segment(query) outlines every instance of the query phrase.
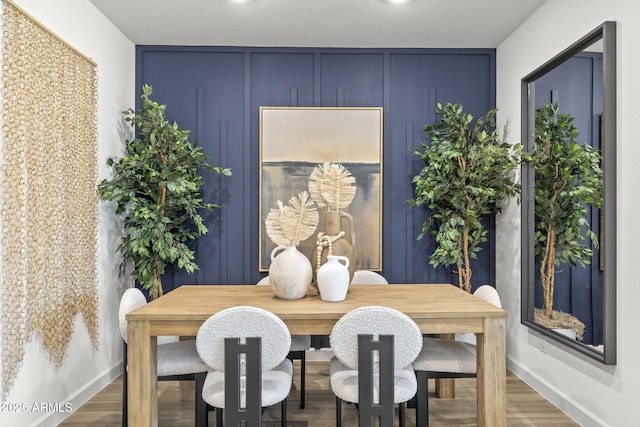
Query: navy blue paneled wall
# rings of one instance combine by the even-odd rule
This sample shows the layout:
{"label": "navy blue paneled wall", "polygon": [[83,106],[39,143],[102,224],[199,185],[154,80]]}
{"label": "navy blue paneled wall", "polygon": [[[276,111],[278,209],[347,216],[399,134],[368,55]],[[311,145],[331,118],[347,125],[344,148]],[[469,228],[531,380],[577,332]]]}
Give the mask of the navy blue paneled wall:
{"label": "navy blue paneled wall", "polygon": [[[166,291],[186,283],[229,284],[253,284],[261,277],[258,266],[259,198],[259,106],[384,107],[383,178],[383,273],[389,281],[397,283],[457,283],[457,275],[448,268],[433,269],[427,262],[433,243],[431,239],[416,240],[422,222],[429,216],[425,208],[409,208],[405,201],[413,196],[411,178],[424,166],[411,153],[411,148],[425,142],[424,125],[435,122],[434,111],[436,103],[456,102],[463,104],[465,111],[477,117],[495,106],[495,51],[490,49],[326,49],[138,46],[136,78],[138,94],[143,83],[153,85],[153,100],[167,105],[167,116],[192,132],[192,140],[203,146],[211,164],[230,167],[233,173],[231,177],[207,176],[204,191],[205,200],[223,205],[224,209],[206,213],[205,220],[210,232],[197,242],[197,257],[200,270],[190,275],[180,271],[168,271],[162,281]],[[494,221],[489,221],[491,238],[473,265],[473,286],[495,282]]]}

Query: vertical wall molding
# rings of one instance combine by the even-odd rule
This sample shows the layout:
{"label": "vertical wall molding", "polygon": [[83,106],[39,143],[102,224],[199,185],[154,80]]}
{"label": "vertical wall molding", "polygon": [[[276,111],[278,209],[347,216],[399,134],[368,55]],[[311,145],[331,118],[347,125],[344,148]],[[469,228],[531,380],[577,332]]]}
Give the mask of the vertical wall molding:
{"label": "vertical wall molding", "polygon": [[[205,88],[202,86],[197,86],[196,91],[197,92],[196,99],[196,141],[199,145],[203,146],[207,145],[205,134],[204,104],[205,102]],[[202,239],[198,239],[197,244],[198,248],[196,254],[197,263],[199,266],[203,265],[205,252]],[[197,272],[198,283],[202,283],[204,279],[204,269],[200,268]],[[203,181],[202,194],[206,193],[206,181]]]}
{"label": "vertical wall molding", "polygon": [[[222,164],[227,165],[229,162],[228,154],[229,138],[229,123],[226,121],[220,121],[219,125],[220,141],[220,149],[218,156]],[[220,253],[220,259],[219,266],[221,279],[224,283],[229,281],[228,264],[228,251],[222,250]],[[229,233],[225,231],[221,231],[220,243],[222,247],[228,247],[230,243],[229,238]],[[224,226],[229,220],[228,210],[222,208],[221,217],[222,215],[221,221],[222,229],[225,230]],[[222,195],[224,187],[221,182],[218,189],[218,193]],[[202,278],[199,277],[199,283],[205,283],[204,277]]]}
{"label": "vertical wall molding", "polygon": [[[410,256],[411,252],[413,251],[414,243],[412,239],[407,239],[405,247],[406,267],[406,277],[411,277],[414,267],[414,261],[412,256]],[[414,125],[413,121],[405,121],[405,142],[407,147],[414,147]],[[415,236],[416,234],[413,225],[413,219],[414,213],[413,209],[406,209],[406,216],[407,232],[408,236]],[[413,164],[414,158],[411,149],[407,150],[406,169],[406,175],[409,177],[413,176]],[[411,185],[406,188],[406,200],[412,199],[414,196],[413,185]]]}
{"label": "vertical wall molding", "polygon": [[[258,183],[258,170],[251,168],[252,159],[254,163],[260,159],[252,158],[251,141],[252,132],[251,123],[251,53],[247,50],[244,54],[243,71],[244,83],[242,129],[243,133],[242,147],[243,155],[242,171],[236,179],[243,179],[243,190],[245,195],[250,195],[252,183]],[[258,254],[252,252],[252,234],[257,234],[258,228],[252,226],[252,213],[258,210],[257,200],[245,197],[243,199],[242,236],[237,236],[243,244],[243,257],[246,263],[250,266],[258,264]],[[246,268],[241,272],[242,283],[252,283],[254,276],[250,268]],[[230,163],[226,167],[233,167]]]}
{"label": "vertical wall molding", "polygon": [[345,89],[343,88],[337,88],[336,91],[336,106],[339,107],[345,107]]}

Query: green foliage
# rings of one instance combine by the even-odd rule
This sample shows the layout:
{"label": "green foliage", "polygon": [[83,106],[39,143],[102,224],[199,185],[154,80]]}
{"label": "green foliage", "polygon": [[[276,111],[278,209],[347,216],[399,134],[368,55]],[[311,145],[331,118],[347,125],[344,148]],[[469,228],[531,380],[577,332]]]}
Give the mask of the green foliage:
{"label": "green foliage", "polygon": [[102,181],[97,188],[103,200],[116,202],[116,213],[124,216],[124,235],[118,249],[123,256],[120,272],[124,272],[129,263],[133,264],[133,276],[144,289],[149,289],[154,298],[162,294],[161,276],[166,266],[177,263],[178,267],[191,273],[197,269],[193,252],[186,244],[209,231],[197,210],[219,208],[216,204],[204,203],[200,193],[204,178],[197,171],[201,169],[224,175],[231,175],[230,169],[210,166],[201,148],[188,141],[190,132],[179,128],[177,123],[169,123],[165,115],[166,107],[150,100],[152,88],[144,84],[141,111],[130,109],[123,112],[126,121],[138,129],[138,138],[126,141],[126,156],[120,159],[108,158],[107,163],[113,170],[113,177]]}
{"label": "green foliage", "polygon": [[480,250],[480,244],[487,240],[487,232],[482,223],[482,216],[500,212],[499,202],[506,197],[520,195],[520,185],[514,181],[512,172],[519,167],[523,153],[521,145],[513,145],[501,141],[495,127],[495,108],[473,123],[472,115],[463,113],[462,105],[449,103],[444,106],[437,104],[436,113],[441,115],[441,121],[424,128],[431,140],[431,145],[423,143],[412,152],[426,163],[424,167],[412,180],[415,185],[415,198],[408,201],[413,206],[425,205],[431,212],[430,218],[422,224],[419,240],[430,230],[436,241],[437,247],[431,255],[429,263],[435,267],[455,265],[458,269],[461,287],[470,291],[471,270],[469,264],[470,258],[475,258]]}
{"label": "green foliage", "polygon": [[[597,236],[591,231],[586,217],[588,206],[601,208],[603,204],[603,173],[600,153],[589,144],[577,145],[578,130],[573,124],[573,117],[569,114],[559,114],[557,104],[542,106],[536,113],[535,142],[533,158],[535,170],[535,254],[546,258],[550,251],[555,254],[554,265],[558,266],[562,263],[583,266],[590,263],[593,252],[585,243],[584,233],[597,248],[598,243]],[[550,235],[554,236],[552,242],[547,241]]]}

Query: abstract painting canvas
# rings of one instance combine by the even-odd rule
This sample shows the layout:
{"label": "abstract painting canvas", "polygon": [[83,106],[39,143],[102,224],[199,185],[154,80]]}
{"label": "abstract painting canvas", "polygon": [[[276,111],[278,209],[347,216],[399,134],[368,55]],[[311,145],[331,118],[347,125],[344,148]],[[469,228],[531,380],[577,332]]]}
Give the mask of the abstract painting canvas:
{"label": "abstract painting canvas", "polygon": [[[315,166],[326,162],[342,164],[356,178],[356,194],[352,202],[344,211],[353,216],[355,233],[354,258],[356,269],[381,271],[382,185],[382,125],[383,109],[378,107],[349,107],[343,108],[311,107],[260,107],[260,246],[259,261],[260,271],[268,271],[271,260],[270,255],[275,245],[266,235],[264,222],[270,209],[276,206],[276,201],[280,200],[286,204],[289,199],[302,191],[308,191],[309,177]],[[310,259],[316,242],[316,234],[301,243],[298,249]],[[324,208],[319,208],[320,216],[319,230],[322,230]],[[345,228],[347,235],[352,231]]]}

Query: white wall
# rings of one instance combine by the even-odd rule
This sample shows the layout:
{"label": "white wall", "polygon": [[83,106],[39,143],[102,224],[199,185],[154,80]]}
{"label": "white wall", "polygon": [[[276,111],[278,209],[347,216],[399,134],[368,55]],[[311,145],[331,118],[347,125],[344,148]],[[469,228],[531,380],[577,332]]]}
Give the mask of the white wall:
{"label": "white wall", "polygon": [[[60,368],[54,367],[38,339],[27,344],[25,360],[6,403],[26,403],[30,409],[34,403],[70,403],[76,409],[121,373],[122,348],[117,316],[119,297],[129,284],[118,276],[116,249],[119,238],[119,225],[101,205],[98,230],[99,326],[99,349],[95,351],[81,317],[76,318],[75,330],[67,352],[68,356]],[[107,173],[105,162],[107,157],[119,154],[122,146],[123,134],[130,131],[123,126],[121,111],[134,106],[135,98],[135,45],[124,36],[87,0],[13,0],[16,4],[45,26],[98,64],[98,91],[99,179],[105,178]],[[11,413],[2,411],[0,415],[0,426],[57,425],[68,413],[46,412]]]}
{"label": "white wall", "polygon": [[572,354],[520,325],[520,208],[515,204],[510,205],[497,221],[497,286],[509,315],[507,325],[508,367],[582,425],[635,426],[640,418],[640,374],[638,328],[638,305],[640,293],[636,275],[638,230],[636,214],[640,208],[637,186],[640,176],[637,160],[640,156],[637,115],[640,110],[640,57],[637,53],[640,45],[640,3],[635,0],[547,0],[544,4],[497,49],[497,100],[499,128],[508,125],[507,138],[511,141],[520,141],[520,81],[525,76],[606,20],[617,21],[617,124],[618,128],[617,179],[618,240],[617,245],[617,294],[618,362],[616,366],[603,366],[587,358]]}

